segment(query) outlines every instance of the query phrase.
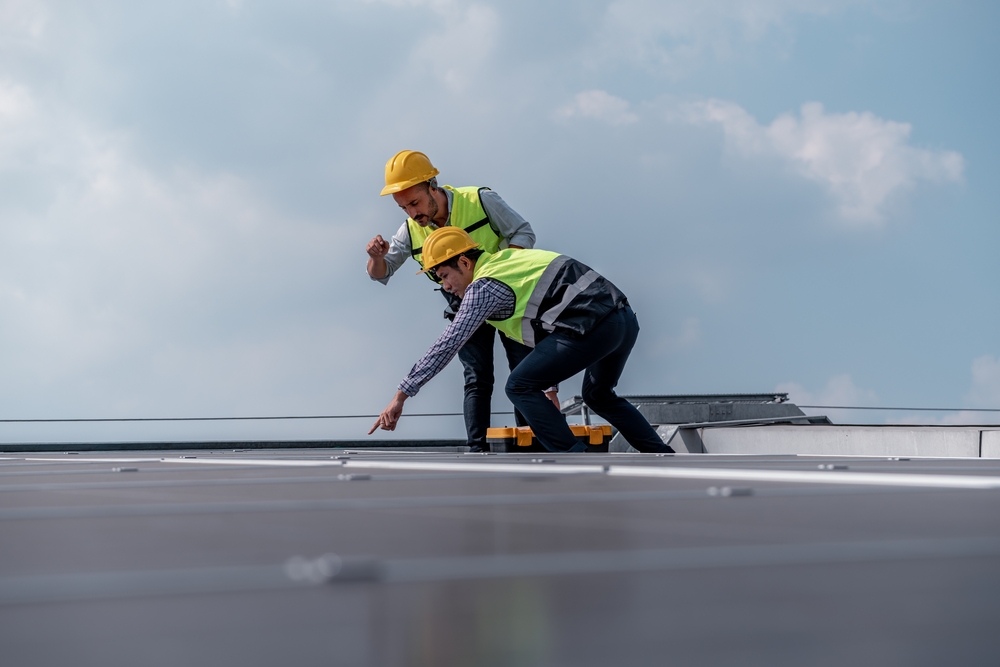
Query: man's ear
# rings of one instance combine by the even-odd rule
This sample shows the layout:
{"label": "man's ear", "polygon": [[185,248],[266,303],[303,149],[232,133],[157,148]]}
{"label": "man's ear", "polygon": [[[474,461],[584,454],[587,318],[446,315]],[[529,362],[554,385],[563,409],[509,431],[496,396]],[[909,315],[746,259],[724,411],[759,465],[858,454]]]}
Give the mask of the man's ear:
{"label": "man's ear", "polygon": [[459,262],[463,267],[463,272],[472,271],[475,265],[473,261],[467,256],[464,255],[459,258]]}

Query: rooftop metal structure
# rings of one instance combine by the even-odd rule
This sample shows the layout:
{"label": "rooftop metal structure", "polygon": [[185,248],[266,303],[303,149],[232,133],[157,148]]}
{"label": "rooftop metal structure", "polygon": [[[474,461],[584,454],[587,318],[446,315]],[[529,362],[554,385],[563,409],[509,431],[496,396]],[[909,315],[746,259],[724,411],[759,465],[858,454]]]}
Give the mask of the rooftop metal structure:
{"label": "rooftop metal structure", "polygon": [[[688,454],[472,455],[444,446],[442,451],[316,449],[10,453],[0,456],[0,651],[4,665],[534,665],[964,665],[1000,664],[1000,460],[957,458]],[[783,429],[803,433],[833,427],[774,425],[704,429],[702,433],[780,434]]]}
{"label": "rooftop metal structure", "polygon": [[[757,419],[780,417],[803,416],[803,412],[793,404],[788,403],[788,393],[763,393],[757,394],[650,395],[630,395],[624,397],[636,406],[643,415],[653,424],[676,424]],[[561,411],[568,415],[582,415],[585,424],[590,424],[590,411],[580,395],[563,401]]]}
{"label": "rooftop metal structure", "polygon": [[761,404],[778,404],[789,401],[787,393],[735,393],[733,394],[694,394],[672,395],[628,395],[624,397],[634,404],[658,404],[663,403],[667,404],[736,403]]}

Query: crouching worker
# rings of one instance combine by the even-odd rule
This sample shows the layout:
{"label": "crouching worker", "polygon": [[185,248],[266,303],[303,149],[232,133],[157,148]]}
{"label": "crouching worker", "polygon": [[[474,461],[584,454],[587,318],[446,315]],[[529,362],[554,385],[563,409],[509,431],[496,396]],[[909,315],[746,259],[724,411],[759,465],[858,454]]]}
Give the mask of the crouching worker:
{"label": "crouching worker", "polygon": [[505,392],[545,448],[558,452],[584,451],[586,446],[576,440],[559,409],[544,395],[544,390],[584,370],[582,394],[589,408],[616,427],[630,444],[641,452],[673,453],[637,409],[614,391],[639,332],[638,322],[624,295],[609,281],[575,259],[544,250],[502,250],[492,254],[482,251],[465,230],[444,226],[430,233],[423,246],[424,271],[433,271],[446,290],[463,298],[454,320],[402,381],[395,396],[370,429],[394,430],[402,412],[404,402],[445,367],[484,320],[509,337],[534,349],[511,371]]}

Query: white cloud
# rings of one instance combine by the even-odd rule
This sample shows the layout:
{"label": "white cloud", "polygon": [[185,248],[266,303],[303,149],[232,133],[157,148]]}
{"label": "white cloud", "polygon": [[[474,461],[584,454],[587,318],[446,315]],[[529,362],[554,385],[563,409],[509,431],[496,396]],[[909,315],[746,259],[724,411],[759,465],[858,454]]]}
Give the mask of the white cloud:
{"label": "white cloud", "polygon": [[926,426],[937,425],[973,425],[996,424],[999,418],[996,413],[987,413],[963,410],[958,412],[948,413],[940,417],[928,416],[942,413],[910,413],[894,418],[888,419],[888,423],[922,425]]}
{"label": "white cloud", "polygon": [[579,117],[599,120],[612,125],[621,125],[633,123],[639,119],[637,115],[629,110],[629,102],[623,99],[610,94],[602,90],[590,90],[576,94],[572,102],[555,111],[558,118],[566,118]]}
{"label": "white cloud", "polygon": [[741,44],[759,41],[773,29],[786,29],[791,17],[826,15],[856,4],[874,4],[866,0],[702,0],[696,3],[685,0],[616,0],[608,5],[599,34],[594,55],[598,60],[622,60],[678,76],[708,54],[720,59],[729,59]]}
{"label": "white cloud", "polygon": [[49,20],[49,12],[44,3],[33,0],[0,0],[0,43],[7,41],[32,41],[41,37]]}
{"label": "white cloud", "polygon": [[672,340],[673,344],[679,347],[690,347],[698,344],[701,340],[701,327],[700,320],[696,317],[689,317],[682,322],[681,331]]}
{"label": "white cloud", "polygon": [[967,398],[973,406],[985,408],[1000,408],[1000,358],[992,355],[985,355],[975,359],[972,363],[971,369],[972,377],[972,386]]}
{"label": "white cloud", "polygon": [[6,124],[19,121],[29,114],[33,108],[33,104],[30,94],[26,88],[13,82],[0,80],[0,132]]}
{"label": "white cloud", "polygon": [[[836,422],[882,422],[895,424],[932,425],[994,424],[1000,420],[1000,413],[982,412],[963,410],[948,413],[934,412],[890,412],[878,411],[866,413],[859,411],[825,411],[813,409],[806,411],[811,414],[825,412]],[[781,383],[775,390],[779,392],[787,392],[791,401],[799,405],[825,405],[868,406],[877,404],[877,397],[874,392],[857,387],[848,374],[833,377],[823,389],[814,393],[795,382]],[[973,408],[1000,408],[1000,357],[985,355],[975,359],[971,365],[971,388],[965,398]]]}
{"label": "white cloud", "polygon": [[873,404],[876,400],[876,394],[872,391],[858,387],[854,382],[850,374],[841,374],[831,378],[824,387],[817,392],[810,391],[798,383],[788,382],[780,384],[776,387],[776,392],[789,393],[789,400],[797,404],[806,405],[863,406]]}
{"label": "white cloud", "polygon": [[683,320],[679,330],[673,335],[661,336],[651,345],[656,353],[669,353],[689,350],[699,345],[702,339],[701,324],[700,319],[696,317],[688,317]]}
{"label": "white cloud", "polygon": [[919,181],[942,182],[961,180],[964,166],[962,155],[952,151],[932,151],[913,147],[908,144],[911,128],[910,124],[881,119],[869,112],[826,113],[820,103],[803,104],[800,116],[782,114],[766,127],[762,125],[738,104],[719,100],[709,100],[686,105],[682,113],[690,123],[717,123],[724,132],[727,148],[748,158],[777,157],[802,176],[823,185],[837,202],[839,215],[845,221],[860,225],[877,225],[883,220],[886,209],[892,197],[912,189]]}
{"label": "white cloud", "polygon": [[[795,297],[809,284],[832,285],[836,267],[806,265],[756,226],[782,188],[747,197],[739,176],[720,170],[712,150],[722,141],[721,123],[698,133],[685,124],[650,126],[646,101],[626,91],[663,88],[662,73],[581,71],[578,51],[599,29],[589,8],[503,5],[485,0],[345,0],[277,6],[231,0],[244,11],[235,22],[220,0],[212,10],[183,3],[149,11],[77,11],[52,2],[48,22],[8,21],[15,3],[0,1],[0,182],[0,402],[8,416],[140,414],[242,413],[378,411],[399,379],[441,330],[439,297],[407,268],[385,289],[362,274],[364,242],[376,233],[392,234],[401,222],[391,200],[377,197],[383,161],[402,146],[426,150],[453,184],[490,184],[535,225],[540,244],[599,264],[644,310],[644,336],[684,350],[662,364],[633,364],[628,376],[651,392],[745,377],[729,339],[745,337],[766,354],[774,326],[796,327],[790,311],[718,309],[764,281]],[[768,15],[779,3],[663,3],[669,11],[693,14],[678,38],[649,42],[669,55],[713,55],[764,32],[763,49],[780,40],[792,14]],[[461,409],[461,372],[458,363],[417,398],[429,413]],[[750,117],[751,134],[765,138],[752,164],[783,160],[806,173],[809,163],[783,158],[764,128]],[[639,246],[580,231],[615,226],[624,216],[644,240]],[[745,319],[711,334],[721,353],[698,342],[709,311],[720,321]],[[603,141],[580,143],[580,131],[619,124]],[[827,44],[838,44],[841,26],[815,24]],[[565,104],[572,121],[554,127],[552,113]],[[598,155],[605,169],[586,170],[583,155]],[[837,337],[836,325],[819,333],[818,346]],[[717,71],[685,88],[713,87]],[[159,28],[146,39],[136,40],[152,19]],[[604,96],[574,100],[575,92],[598,90]],[[653,170],[645,166],[646,155],[663,157]],[[794,176],[811,196],[820,187]],[[869,346],[855,352],[877,366]],[[711,28],[715,10],[723,14],[722,28]],[[162,53],[179,45],[179,57],[163,59]],[[745,74],[766,79],[766,66]],[[974,299],[973,288],[952,309]],[[965,124],[982,121],[973,108]],[[498,384],[495,406],[506,405]]]}
{"label": "white cloud", "polygon": [[[877,396],[874,391],[858,387],[854,382],[850,374],[842,374],[830,378],[824,387],[817,391],[811,391],[796,382],[787,382],[777,385],[774,391],[788,394],[791,402],[797,405],[836,406],[871,406],[877,402]],[[836,423],[865,423],[877,418],[877,414],[858,410],[834,410],[818,408],[804,410],[808,414],[823,414],[830,417]]]}
{"label": "white cloud", "polygon": [[453,92],[460,92],[471,85],[495,47],[499,31],[499,17],[493,8],[479,4],[472,4],[465,7],[460,7],[450,2],[432,2],[421,3],[412,1],[406,4],[420,5],[425,4],[440,13],[444,28],[440,32],[430,35],[418,43],[412,55],[416,67],[428,69]]}
{"label": "white cloud", "polygon": [[[0,236],[0,384],[0,396],[8,409],[46,405],[73,412],[157,412],[165,392],[173,396],[172,409],[212,404],[223,411],[256,395],[255,382],[283,383],[290,398],[305,376],[355,362],[346,356],[339,360],[315,351],[337,318],[296,317],[294,304],[334,283],[331,262],[342,267],[347,250],[338,240],[339,228],[282,215],[248,181],[227,173],[170,167],[157,171],[135,158],[127,135],[95,129],[59,107],[33,102],[26,88],[7,83],[0,93],[31,113],[8,114],[13,132],[8,142],[0,132],[0,167],[16,181],[31,181],[33,193],[22,200],[6,196]],[[302,349],[288,341],[297,337],[315,343],[309,368],[302,368]]]}
{"label": "white cloud", "polygon": [[[1000,408],[1000,357],[992,355],[984,355],[973,360],[971,367],[971,387],[965,398],[969,407],[995,409]],[[895,421],[899,423],[926,425],[979,425],[1000,423],[1000,412],[982,412],[970,410],[963,410],[944,414],[938,412],[921,412],[904,415]]]}
{"label": "white cloud", "polygon": [[455,8],[458,4],[458,0],[361,0],[367,4],[382,4],[394,7],[427,7],[442,12]]}

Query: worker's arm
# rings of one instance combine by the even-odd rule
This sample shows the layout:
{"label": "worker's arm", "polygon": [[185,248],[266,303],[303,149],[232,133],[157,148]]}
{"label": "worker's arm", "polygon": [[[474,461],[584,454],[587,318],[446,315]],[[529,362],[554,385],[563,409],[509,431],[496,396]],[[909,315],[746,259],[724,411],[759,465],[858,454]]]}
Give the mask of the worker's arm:
{"label": "worker's arm", "polygon": [[366,251],[369,256],[366,269],[370,277],[377,280],[385,278],[388,268],[384,258],[388,252],[390,247],[389,243],[383,239],[382,235],[378,235],[367,244]]}
{"label": "worker's arm", "polygon": [[386,284],[389,279],[410,255],[410,243],[409,234],[406,221],[388,243],[379,235],[370,241],[367,246],[368,260],[366,270],[371,279]]}
{"label": "worker's arm", "polygon": [[535,235],[531,226],[522,216],[515,211],[495,192],[485,189],[480,191],[480,200],[493,226],[500,236],[505,240],[508,247],[519,248],[533,248],[535,243]]}
{"label": "worker's arm", "polygon": [[507,319],[513,315],[516,300],[513,291],[507,286],[493,279],[482,279],[474,282],[468,287],[455,318],[422,358],[417,362],[400,384],[394,398],[381,414],[369,432],[370,435],[378,428],[385,430],[394,430],[406,398],[416,395],[422,386],[443,370],[477,329],[488,319]]}

